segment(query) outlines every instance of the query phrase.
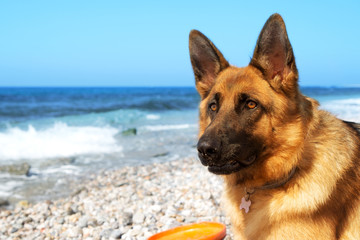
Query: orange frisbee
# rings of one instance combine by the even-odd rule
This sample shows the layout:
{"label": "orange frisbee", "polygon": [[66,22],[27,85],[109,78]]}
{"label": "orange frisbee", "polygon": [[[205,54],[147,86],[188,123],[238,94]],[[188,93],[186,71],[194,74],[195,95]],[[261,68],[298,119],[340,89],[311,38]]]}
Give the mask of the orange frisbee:
{"label": "orange frisbee", "polygon": [[226,235],[226,227],[224,224],[213,222],[203,222],[178,227],[165,231],[161,232],[150,237],[148,240],[172,240],[176,239],[177,240],[222,240]]}

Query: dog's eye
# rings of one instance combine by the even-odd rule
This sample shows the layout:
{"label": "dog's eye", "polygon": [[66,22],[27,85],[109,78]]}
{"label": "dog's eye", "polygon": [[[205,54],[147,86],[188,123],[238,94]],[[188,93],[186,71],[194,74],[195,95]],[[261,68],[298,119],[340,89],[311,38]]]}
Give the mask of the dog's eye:
{"label": "dog's eye", "polygon": [[217,107],[216,103],[212,103],[209,105],[209,109],[214,112],[217,111]]}
{"label": "dog's eye", "polygon": [[255,109],[257,107],[257,103],[251,100],[249,100],[246,104],[249,109]]}

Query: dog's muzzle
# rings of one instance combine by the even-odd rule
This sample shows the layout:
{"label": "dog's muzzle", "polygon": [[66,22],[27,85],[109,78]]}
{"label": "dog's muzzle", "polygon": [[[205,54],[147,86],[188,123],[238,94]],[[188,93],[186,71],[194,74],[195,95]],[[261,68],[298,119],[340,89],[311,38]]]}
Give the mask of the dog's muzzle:
{"label": "dog's muzzle", "polygon": [[240,152],[237,154],[231,156],[231,158],[226,156],[222,156],[221,149],[221,142],[216,140],[215,138],[201,137],[197,145],[199,159],[204,166],[207,166],[209,171],[215,174],[230,174],[238,171],[245,167],[250,165],[255,162],[256,158],[256,154],[246,154],[245,156],[241,156]]}
{"label": "dog's muzzle", "polygon": [[202,164],[206,166],[212,165],[215,164],[219,157],[220,146],[221,144],[216,141],[206,138],[200,138],[200,139],[197,145],[198,153],[198,155]]}

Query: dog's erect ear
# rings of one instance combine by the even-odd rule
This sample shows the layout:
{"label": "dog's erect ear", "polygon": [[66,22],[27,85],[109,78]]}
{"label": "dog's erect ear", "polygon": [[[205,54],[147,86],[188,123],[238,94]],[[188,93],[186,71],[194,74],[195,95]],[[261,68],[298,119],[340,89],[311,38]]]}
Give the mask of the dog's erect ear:
{"label": "dog's erect ear", "polygon": [[196,87],[202,99],[206,97],[215,83],[217,75],[223,70],[229,66],[228,62],[225,59],[221,53],[209,39],[200,32],[196,30],[191,30],[189,37],[189,43],[190,57],[195,77],[196,83]]}
{"label": "dog's erect ear", "polygon": [[294,54],[287,33],[284,21],[279,14],[273,14],[266,22],[259,36],[250,65],[254,66],[260,70],[264,76],[275,89],[291,90],[297,88],[297,84],[298,74],[295,62]]}

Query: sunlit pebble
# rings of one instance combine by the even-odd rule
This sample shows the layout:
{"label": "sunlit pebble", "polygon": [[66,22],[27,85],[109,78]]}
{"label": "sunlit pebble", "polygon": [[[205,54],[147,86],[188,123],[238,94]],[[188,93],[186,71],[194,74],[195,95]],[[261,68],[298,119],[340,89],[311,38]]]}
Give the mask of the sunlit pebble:
{"label": "sunlit pebble", "polygon": [[187,158],[176,161],[161,164],[157,163],[145,166],[125,167],[121,169],[110,171],[100,171],[97,175],[93,175],[91,181],[85,183],[81,186],[68,186],[74,189],[74,194],[67,198],[52,201],[42,202],[32,205],[24,201],[13,210],[0,211],[0,233],[10,239],[15,239],[19,236],[25,239],[33,239],[37,238],[46,239],[57,238],[96,239],[146,239],[153,234],[177,226],[202,221],[218,221],[227,224],[228,235],[225,240],[231,239],[229,224],[229,219],[224,216],[219,206],[222,187],[222,179],[211,174],[194,158]]}

